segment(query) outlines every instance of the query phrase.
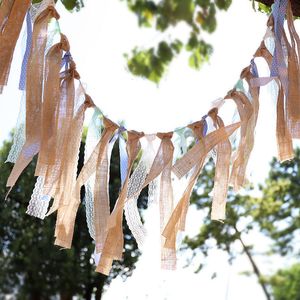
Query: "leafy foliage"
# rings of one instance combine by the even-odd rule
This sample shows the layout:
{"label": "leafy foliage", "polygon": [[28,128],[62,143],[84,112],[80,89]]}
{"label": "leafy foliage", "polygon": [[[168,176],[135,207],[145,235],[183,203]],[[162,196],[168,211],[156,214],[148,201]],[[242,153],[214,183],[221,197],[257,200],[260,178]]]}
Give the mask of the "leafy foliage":
{"label": "leafy foliage", "polygon": [[[281,163],[275,159],[271,162],[271,169],[268,177],[264,184],[259,187],[261,193],[261,197],[252,197],[249,195],[236,195],[229,191],[226,213],[226,219],[223,223],[211,221],[210,217],[211,203],[209,194],[213,188],[214,168],[212,160],[205,166],[192,198],[192,202],[197,208],[205,213],[203,224],[200,228],[198,234],[194,237],[185,239],[186,247],[191,248],[195,252],[199,251],[205,255],[208,255],[208,251],[213,247],[217,247],[228,252],[231,261],[238,254],[234,249],[235,242],[239,242],[242,246],[242,252],[248,256],[254,272],[257,276],[268,299],[270,298],[267,286],[267,278],[261,274],[259,269],[254,260],[252,251],[255,250],[255,245],[246,245],[243,241],[243,236],[255,229],[263,233],[273,241],[271,252],[283,255],[291,254],[299,256],[299,243],[294,242],[299,235],[300,221],[300,188],[299,184],[300,176],[300,149],[296,149],[295,156],[293,160]],[[297,292],[299,297],[299,280],[284,284],[282,293],[280,292],[281,286],[277,288],[275,283],[286,279],[290,276],[294,278],[299,277],[299,267],[289,270],[280,272],[268,283],[273,285],[275,300],[300,299],[292,295]]]}
{"label": "leafy foliage", "polygon": [[[235,242],[240,241],[241,233],[237,228],[238,221],[249,216],[251,212],[251,208],[242,204],[243,203],[247,202],[250,197],[246,196],[235,195],[232,190],[229,191],[226,209],[226,219],[224,222],[212,221],[210,217],[211,207],[211,192],[213,188],[214,181],[213,180],[215,171],[213,161],[210,160],[203,169],[199,180],[191,198],[191,203],[204,213],[203,225],[200,227],[199,232],[194,238],[186,238],[185,241],[188,247],[195,251],[199,251],[205,255],[207,255],[212,246],[212,242],[213,240],[218,248],[227,251],[232,260],[236,254],[233,248]],[[243,233],[246,233],[253,229],[253,224],[247,221],[247,225],[243,229]],[[252,246],[248,246],[249,250]]]}
{"label": "leafy foliage", "polygon": [[[67,10],[71,11],[75,9],[76,10],[80,10],[84,5],[83,0],[60,0]],[[43,0],[32,0],[32,3],[38,3],[42,1]],[[56,3],[59,0],[55,0]]]}
{"label": "leafy foliage", "polygon": [[300,264],[296,264],[287,269],[280,270],[275,274],[271,277],[270,282],[273,292],[274,300],[289,300],[291,299],[296,300],[300,300]]}
{"label": "leafy foliage", "polygon": [[[25,211],[33,189],[35,181],[34,177],[35,163],[32,163],[26,170],[9,196],[9,200],[0,204],[0,298],[5,294],[15,294],[17,300],[29,299],[38,300],[48,300],[51,296],[60,295],[60,300],[69,300],[76,295],[80,299],[100,299],[104,285],[108,285],[113,277],[120,275],[125,277],[131,274],[139,255],[136,244],[127,226],[124,223],[125,239],[125,248],[123,262],[115,263],[110,278],[95,272],[94,262],[90,259],[95,249],[87,229],[84,205],[80,206],[77,217],[72,249],[68,250],[60,250],[53,244],[54,240],[55,216],[50,216],[42,220],[26,215]],[[117,144],[113,151],[113,158],[111,167],[110,192],[112,202],[116,201],[120,187],[118,155],[118,149]],[[6,141],[0,152],[1,173],[0,178],[0,197],[4,200],[6,192],[5,184],[11,168],[9,164],[4,165],[11,143]],[[82,144],[79,166],[83,165],[83,146]],[[144,201],[144,195],[141,199],[141,206]]]}
{"label": "leafy foliage", "polygon": [[300,249],[294,247],[298,244],[294,243],[295,237],[299,235],[300,221],[300,189],[299,185],[300,173],[300,149],[297,149],[293,160],[282,163],[282,164],[275,159],[271,162],[271,170],[265,185],[260,187],[262,192],[262,197],[252,199],[252,204],[255,209],[252,214],[254,219],[259,225],[264,233],[274,240],[274,244],[273,251],[285,255],[289,253],[295,252],[299,254]]}
{"label": "leafy foliage", "polygon": [[127,54],[125,56],[128,60],[128,68],[134,75],[141,76],[145,77],[154,82],[158,83],[163,75],[168,65],[172,60],[175,55],[179,53],[182,47],[181,41],[177,40],[170,44],[164,41],[159,43],[158,49],[152,48],[145,51],[139,51],[137,47],[133,51],[133,55],[130,59]]}
{"label": "leafy foliage", "polygon": [[236,227],[238,222],[244,220],[243,224],[242,233],[247,233],[255,227],[268,236],[274,241],[273,247],[272,251],[285,255],[293,251],[299,253],[299,249],[294,247],[295,237],[299,234],[300,222],[300,188],[299,184],[300,174],[300,149],[297,149],[293,160],[281,163],[274,158],[271,164],[271,169],[265,184],[260,186],[261,197],[252,197],[248,195],[236,195],[231,191],[229,191],[228,200],[226,210],[227,215],[224,224],[210,220],[210,209],[211,203],[209,194],[213,187],[214,168],[212,162],[206,165],[203,171],[199,182],[192,198],[192,203],[196,205],[198,209],[204,210],[206,213],[203,226],[200,228],[200,232],[195,238],[187,240],[188,245],[193,249],[200,248],[202,252],[206,254],[210,247],[207,241],[212,238],[215,239],[218,247],[231,253],[231,247],[234,241],[239,240],[239,234]]}
{"label": "leafy foliage", "polygon": [[[142,27],[152,27],[161,32],[166,32],[170,27],[174,27],[181,22],[185,23],[188,27],[190,31],[190,38],[185,42],[177,40],[168,43],[165,41],[161,42],[156,48],[151,48],[145,50],[137,47],[132,51],[131,55],[127,55],[129,70],[135,74],[146,78],[158,83],[162,77],[168,66],[176,55],[180,53],[182,49],[182,45],[185,45],[185,49],[191,53],[189,60],[189,65],[195,69],[200,69],[203,63],[208,60],[212,52],[212,46],[205,42],[200,36],[201,30],[210,33],[215,31],[217,25],[216,14],[217,10],[227,10],[232,2],[231,0],[164,0],[160,1],[138,0],[126,0],[128,7],[138,17],[138,24]],[[167,50],[168,56],[157,56],[162,46]]]}
{"label": "leafy foliage", "polygon": [[[124,55],[127,61],[127,65],[130,72],[135,75],[145,78],[157,84],[159,83],[172,61],[183,49],[190,53],[188,60],[189,66],[198,71],[204,63],[208,61],[213,51],[213,47],[203,39],[203,32],[212,33],[217,29],[217,20],[216,15],[218,10],[228,10],[233,0],[163,0],[159,1],[153,0],[119,0],[127,3],[128,8],[137,16],[138,26],[145,28],[153,28],[162,33],[182,23],[186,25],[189,31],[189,38],[185,41],[174,38],[168,38],[168,40],[162,40],[156,45],[147,49],[141,46],[136,46],[131,52]],[[76,10],[80,10],[84,5],[85,0],[60,0],[67,10],[71,11]],[[255,0],[249,0],[253,2],[253,7],[264,13],[270,13],[270,7]],[[33,3],[38,3],[42,0],[33,0]]]}

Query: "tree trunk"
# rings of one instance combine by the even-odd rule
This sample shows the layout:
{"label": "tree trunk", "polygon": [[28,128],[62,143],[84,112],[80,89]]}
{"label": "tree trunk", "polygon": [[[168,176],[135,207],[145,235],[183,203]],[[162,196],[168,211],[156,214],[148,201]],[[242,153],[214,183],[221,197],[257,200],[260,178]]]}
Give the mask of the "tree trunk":
{"label": "tree trunk", "polygon": [[30,299],[35,300],[42,300],[42,297],[40,293],[35,291],[31,293],[30,298]]}
{"label": "tree trunk", "polygon": [[243,248],[243,249],[247,256],[252,266],[253,270],[256,275],[261,286],[263,290],[267,300],[272,300],[271,296],[269,292],[265,283],[261,280],[262,276],[262,275],[258,267],[253,258],[248,246],[246,245],[245,244],[241,237],[241,232],[239,231],[238,230],[236,226],[233,227],[238,235],[238,238]]}
{"label": "tree trunk", "polygon": [[85,289],[85,295],[84,299],[86,300],[90,300],[92,299],[93,287],[94,286],[90,285]]}
{"label": "tree trunk", "polygon": [[101,300],[103,291],[103,289],[107,276],[103,275],[104,274],[99,274],[99,277],[97,279],[97,284],[96,286],[97,290],[95,296],[95,300]]}
{"label": "tree trunk", "polygon": [[73,296],[74,295],[69,294],[71,293],[65,292],[61,292],[60,295],[60,300],[72,300]]}

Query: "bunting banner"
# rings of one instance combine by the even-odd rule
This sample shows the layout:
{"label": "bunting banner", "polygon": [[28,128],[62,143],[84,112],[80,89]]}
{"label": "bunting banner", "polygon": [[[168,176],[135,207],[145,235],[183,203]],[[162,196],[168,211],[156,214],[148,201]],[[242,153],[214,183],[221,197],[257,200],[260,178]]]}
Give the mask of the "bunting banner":
{"label": "bunting banner", "polygon": [[[63,248],[71,248],[77,211],[81,203],[81,187],[86,187],[84,200],[88,230],[95,245],[95,253],[99,255],[96,271],[109,275],[114,260],[122,260],[124,239],[122,222],[126,221],[139,247],[143,247],[147,232],[136,203],[143,189],[148,187],[148,205],[158,204],[161,241],[161,266],[165,269],[176,269],[176,248],[178,233],[185,230],[186,219],[191,195],[203,168],[210,157],[214,156],[215,168],[214,188],[212,193],[211,220],[225,221],[227,192],[230,186],[237,192],[245,185],[247,165],[255,142],[255,133],[259,111],[260,87],[273,81],[277,88],[276,102],[277,109],[276,132],[279,161],[293,159],[293,139],[300,139],[300,40],[295,28],[291,2],[287,0],[276,0],[268,20],[266,34],[247,66],[243,68],[237,84],[223,98],[213,103],[211,110],[198,121],[173,131],[150,134],[128,129],[115,123],[102,113],[85,90],[75,64],[67,37],[61,33],[58,21],[59,17],[53,0],[45,0],[38,4],[33,4],[28,0],[2,0],[0,6],[0,93],[5,89],[11,68],[15,47],[23,27],[26,35],[26,43],[22,61],[19,88],[22,92],[21,107],[12,147],[7,160],[14,164],[6,185],[11,190],[28,164],[37,156],[37,163],[35,172],[36,184],[27,208],[27,214],[42,219],[56,212],[55,244]],[[117,142],[119,149],[121,189],[114,206],[110,207],[109,191],[110,165],[113,147]],[[77,175],[79,153],[82,137],[86,109],[95,111],[88,126],[84,157],[84,165]],[[231,124],[225,124],[219,113],[221,107],[230,100],[235,104],[236,116]],[[269,67],[270,73],[269,77],[261,77],[256,63],[257,58],[263,58]],[[182,195],[176,199],[174,192],[174,181],[184,187]]]}

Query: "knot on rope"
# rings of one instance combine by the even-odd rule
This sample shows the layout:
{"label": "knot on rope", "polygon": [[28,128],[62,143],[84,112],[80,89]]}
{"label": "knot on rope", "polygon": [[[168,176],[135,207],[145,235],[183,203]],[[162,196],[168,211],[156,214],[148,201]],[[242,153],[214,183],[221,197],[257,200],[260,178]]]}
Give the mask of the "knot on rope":
{"label": "knot on rope", "polygon": [[165,133],[157,133],[157,137],[163,140],[166,139],[171,139],[173,135],[173,132],[169,132]]}
{"label": "knot on rope", "polygon": [[144,132],[140,132],[132,130],[128,131],[128,139],[133,139],[131,140],[139,139],[145,136]]}
{"label": "knot on rope", "polygon": [[85,94],[85,101],[84,103],[87,108],[94,107],[95,107],[95,105],[91,97],[87,94]]}
{"label": "knot on rope", "polygon": [[69,42],[67,38],[64,34],[61,33],[61,38],[60,45],[61,49],[65,51],[65,52],[69,52],[70,50],[70,46]]}

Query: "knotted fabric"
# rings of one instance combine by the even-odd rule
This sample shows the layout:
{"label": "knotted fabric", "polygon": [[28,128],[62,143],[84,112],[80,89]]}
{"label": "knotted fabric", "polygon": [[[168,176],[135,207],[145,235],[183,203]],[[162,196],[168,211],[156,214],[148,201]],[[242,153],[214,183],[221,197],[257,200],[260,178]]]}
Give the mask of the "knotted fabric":
{"label": "knotted fabric", "polygon": [[96,173],[94,189],[94,221],[96,248],[97,253],[101,253],[107,234],[107,224],[110,213],[109,196],[108,190],[109,176],[108,145],[114,133],[118,128],[119,126],[110,120],[104,117],[103,121],[104,129],[100,140],[91,154],[89,158],[83,167],[76,181],[76,184],[72,196],[74,204],[71,227],[68,236],[62,241],[56,241],[56,244],[66,248],[71,248],[76,212],[80,202],[80,191],[82,187],[92,175]]}
{"label": "knotted fabric", "polygon": [[128,139],[126,147],[128,156],[128,163],[127,168],[126,177],[113,211],[110,216],[107,224],[108,230],[104,246],[101,255],[99,263],[96,270],[104,274],[108,275],[110,271],[112,264],[113,260],[122,260],[122,255],[124,242],[123,231],[123,212],[124,202],[127,197],[128,190],[128,186],[131,170],[139,152],[141,147],[140,143],[140,139],[144,134],[132,131],[128,131]]}
{"label": "knotted fabric", "polygon": [[[193,188],[195,184],[203,166],[204,161],[208,151],[198,156],[198,160],[196,166],[192,169],[190,177],[186,188],[181,198],[177,204],[168,221],[163,230],[162,234],[165,238],[165,242],[164,247],[168,249],[176,250],[176,238],[178,230],[184,231],[185,227],[187,210],[188,212],[189,201]],[[204,131],[206,120],[204,119],[201,121],[196,122],[188,126],[192,129],[192,130],[197,141],[196,145],[202,145],[199,147],[204,148]],[[180,159],[184,159],[195,146],[182,158]]]}
{"label": "knotted fabric", "polygon": [[9,75],[12,60],[16,44],[22,28],[23,22],[31,2],[30,0],[13,0],[15,1],[4,0],[0,7],[0,94],[3,88],[7,83]]}
{"label": "knotted fabric", "polygon": [[[216,151],[217,157],[215,171],[214,183],[213,194],[212,206],[211,217],[212,220],[225,220],[225,210],[226,202],[229,180],[230,169],[231,155],[232,153],[231,148],[231,144],[228,138],[220,142],[216,147]],[[222,120],[218,115],[218,109],[212,109],[208,114],[212,120],[215,128],[223,128],[224,124]]]}
{"label": "knotted fabric", "polygon": [[[53,202],[59,203],[57,217],[55,232],[55,238],[56,236],[55,244],[66,248],[70,248],[74,231],[75,221],[78,208],[80,202],[78,198],[74,197],[73,191],[74,191],[76,182],[77,166],[79,157],[79,153],[85,112],[87,108],[95,106],[89,95],[83,94],[84,90],[82,86],[80,85],[77,91],[76,99],[82,99],[83,103],[81,103],[75,112],[69,127],[67,145],[65,149],[64,158],[65,158],[59,178],[59,185]],[[57,197],[59,201],[55,201]],[[85,97],[80,97],[81,94]]]}
{"label": "knotted fabric", "polygon": [[54,7],[50,6],[38,15],[35,21],[33,31],[32,46],[28,63],[26,86],[26,141],[9,177],[7,183],[7,187],[13,187],[16,181],[22,172],[32,159],[40,150],[41,138],[41,115],[44,73],[44,56],[47,39],[47,30],[49,21],[52,17],[59,18],[59,16]]}
{"label": "knotted fabric", "polygon": [[251,103],[247,97],[243,92],[232,90],[227,95],[224,99],[233,99],[236,104],[239,115],[241,120],[240,139],[238,147],[236,151],[231,172],[230,181],[236,191],[244,185],[245,181],[245,175],[247,163],[253,146],[249,145],[248,141],[254,133],[254,129],[251,125],[251,119],[253,115],[253,107]]}
{"label": "knotted fabric", "polygon": [[195,134],[198,141],[183,157],[176,162],[172,169],[175,174],[178,178],[181,178],[191,170],[191,175],[183,195],[176,206],[163,232],[163,236],[166,238],[165,245],[166,248],[175,249],[176,245],[176,239],[178,231],[184,231],[187,211],[188,210],[189,200],[191,194],[194,186],[201,171],[207,154],[217,145],[222,141],[230,136],[240,125],[240,123],[236,123],[228,126],[220,128],[210,133],[204,139],[203,135],[205,126],[204,120],[194,123],[190,126]]}

